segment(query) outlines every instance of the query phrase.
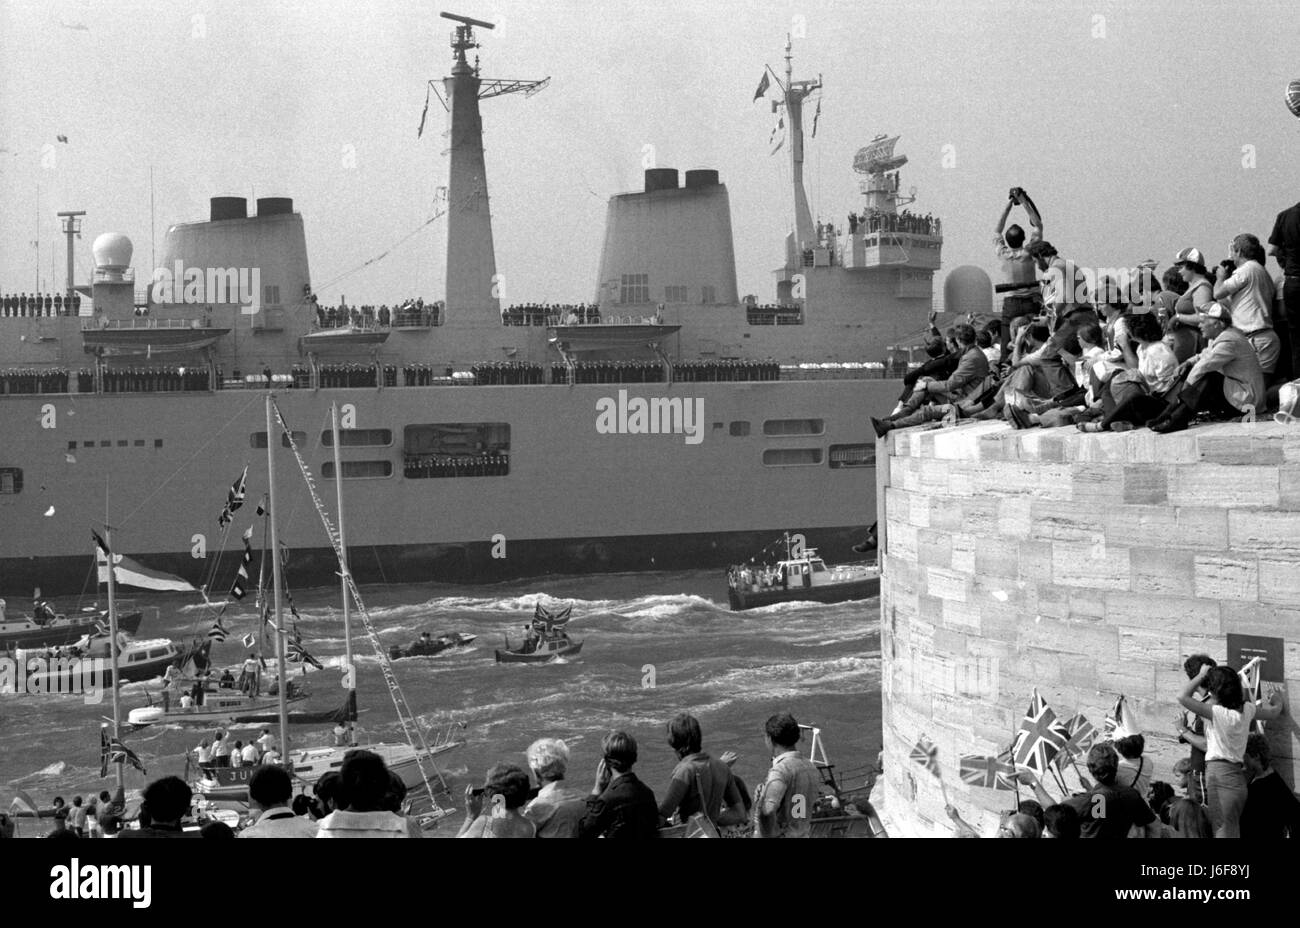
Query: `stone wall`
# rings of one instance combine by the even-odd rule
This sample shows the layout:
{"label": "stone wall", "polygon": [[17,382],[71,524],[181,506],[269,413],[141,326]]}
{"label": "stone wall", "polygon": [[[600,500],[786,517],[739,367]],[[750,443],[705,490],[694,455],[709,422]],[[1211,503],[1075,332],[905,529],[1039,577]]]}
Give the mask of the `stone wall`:
{"label": "stone wall", "polygon": [[[945,796],[984,835],[995,833],[998,812],[1014,804],[1015,793],[967,786],[957,774],[961,754],[998,754],[1009,747],[1036,687],[1060,718],[1082,711],[1097,728],[1123,693],[1143,729],[1157,779],[1172,781],[1172,763],[1187,752],[1174,735],[1184,656],[1200,651],[1224,660],[1229,633],[1282,638],[1287,713],[1268,725],[1276,766],[1288,784],[1296,785],[1300,680],[1300,427],[1272,423],[1208,425],[1166,436],[1147,430],[1089,436],[1071,429],[1014,431],[999,421],[944,429],[895,431],[880,443],[882,674],[886,814],[895,833],[951,835]],[[936,745],[943,783],[907,758],[922,733]],[[1077,790],[1079,781],[1071,770],[1065,783]]]}

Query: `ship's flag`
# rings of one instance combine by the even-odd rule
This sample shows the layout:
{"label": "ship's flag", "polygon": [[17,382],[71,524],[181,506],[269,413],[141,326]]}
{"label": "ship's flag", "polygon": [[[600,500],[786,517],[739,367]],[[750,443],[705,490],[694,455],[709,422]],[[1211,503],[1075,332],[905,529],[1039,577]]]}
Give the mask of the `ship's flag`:
{"label": "ship's flag", "polygon": [[240,476],[233,484],[228,493],[227,502],[218,520],[219,526],[224,529],[232,521],[232,514],[242,506],[246,493],[246,482],[248,468],[246,464]]}
{"label": "ship's flag", "polygon": [[821,99],[819,96],[814,116],[811,135],[815,138],[819,118],[821,110]]}
{"label": "ship's flag", "polygon": [[770,86],[769,76],[766,70],[763,73],[755,94],[753,100],[755,102],[764,96]]}
{"label": "ship's flag", "polygon": [[119,738],[114,737],[109,740],[108,749],[108,764],[126,763],[138,770],[143,775],[147,775],[147,771],[139,757]]}
{"label": "ship's flag", "polygon": [[92,535],[93,539],[100,551],[102,551],[104,555],[110,555],[110,550],[107,543],[97,532],[92,529]]}
{"label": "ship's flag", "polygon": [[1013,759],[1016,767],[1025,767],[1041,775],[1046,775],[1051,761],[1064,746],[1066,739],[1053,725],[1057,716],[1047,705],[1035,688],[1032,700],[1018,732],[1013,747]]}
{"label": "ship's flag", "polygon": [[208,639],[220,643],[225,641],[228,636],[228,631],[221,623],[220,618],[215,620],[208,633]]}
{"label": "ship's flag", "polygon": [[782,146],[785,140],[785,129],[783,116],[779,118],[778,126],[774,128],[769,140],[770,143],[775,138],[778,131],[781,133],[781,137],[772,149],[770,154],[775,154]]}
{"label": "ship's flag", "polygon": [[421,137],[425,125],[429,104],[431,86],[426,86],[426,98],[419,126],[417,130],[417,139]]}
{"label": "ship's flag", "polygon": [[264,494],[258,504],[256,511],[256,515],[259,517],[264,516],[268,510],[267,501],[267,496]]}
{"label": "ship's flag", "polygon": [[1117,700],[1114,708],[1104,721],[1105,740],[1116,740],[1140,733],[1141,729],[1137,724],[1132,712],[1127,705],[1125,696],[1121,695]]}
{"label": "ship's flag", "polygon": [[68,137],[62,134],[58,134],[56,137],[57,142],[68,144]]}
{"label": "ship's flag", "polygon": [[252,649],[257,640],[252,633],[247,633],[241,639],[243,646],[247,649]]}
{"label": "ship's flag", "polygon": [[[186,580],[175,575],[149,568],[121,554],[113,554],[112,558],[114,566],[114,580],[119,584],[136,588],[157,591],[182,592],[197,592],[196,588]],[[102,547],[97,556],[99,581],[103,583],[108,581],[108,559]]]}
{"label": "ship's flag", "polygon": [[109,756],[109,737],[107,733],[107,725],[101,724],[101,755],[100,778],[104,778],[108,776]]}
{"label": "ship's flag", "polygon": [[937,776],[940,775],[937,760],[938,748],[928,739],[927,735],[922,734],[917,743],[912,749],[909,756],[910,760],[920,765],[929,772]]}
{"label": "ship's flag", "polygon": [[295,623],[292,636],[287,644],[286,659],[292,663],[301,663],[315,667],[319,669],[325,669],[323,665],[305,649],[302,643],[302,636]]}
{"label": "ship's flag", "polygon": [[1053,724],[1053,729],[1064,738],[1064,746],[1055,761],[1060,766],[1084,754],[1092,745],[1097,735],[1096,728],[1079,712],[1066,721],[1059,720]]}
{"label": "ship's flag", "polygon": [[960,757],[959,774],[963,782],[976,786],[998,790],[1014,790],[1015,769],[1013,765],[996,757],[979,755],[964,755]]}
{"label": "ship's flag", "polygon": [[11,802],[10,811],[26,811],[34,816],[40,815],[38,808],[32,797],[25,791],[20,789],[15,791],[15,796]]}
{"label": "ship's flag", "polygon": [[252,531],[250,527],[243,535],[244,549],[236,577],[229,594],[236,600],[242,600],[246,594],[249,577],[249,568],[252,559],[251,544],[251,537]]}

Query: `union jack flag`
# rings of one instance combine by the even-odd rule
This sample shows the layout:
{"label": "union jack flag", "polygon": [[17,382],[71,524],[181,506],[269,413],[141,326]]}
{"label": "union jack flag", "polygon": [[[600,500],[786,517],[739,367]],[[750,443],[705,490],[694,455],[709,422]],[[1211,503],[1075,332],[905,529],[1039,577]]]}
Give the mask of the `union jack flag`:
{"label": "union jack flag", "polygon": [[1015,769],[1013,765],[994,756],[964,755],[960,757],[959,774],[963,781],[974,786],[999,790],[1013,790],[1014,786]]}
{"label": "union jack flag", "polygon": [[286,660],[292,663],[301,663],[316,667],[318,669],[324,669],[323,665],[303,647],[301,635],[295,626],[293,636],[287,641]]}
{"label": "union jack flag", "polygon": [[224,529],[232,520],[232,514],[242,506],[246,495],[246,482],[248,467],[246,466],[240,476],[233,484],[228,493],[228,499],[219,518],[219,527]]}
{"label": "union jack flag", "polygon": [[1032,700],[1013,745],[1013,759],[1016,767],[1024,767],[1045,776],[1053,759],[1065,745],[1067,739],[1053,725],[1057,716],[1043,700],[1035,688]]}
{"label": "union jack flag", "polygon": [[110,765],[121,763],[128,763],[143,774],[147,774],[145,767],[138,756],[117,737],[110,737],[106,725],[101,725],[101,778],[106,777]]}
{"label": "union jack flag", "polygon": [[1062,750],[1055,760],[1058,766],[1082,755],[1090,748],[1096,738],[1097,733],[1095,727],[1079,712],[1066,721],[1058,720],[1053,726],[1053,730],[1062,736],[1065,742]]}
{"label": "union jack flag", "polygon": [[929,772],[937,776],[939,775],[937,756],[938,748],[923,734],[910,752],[910,759],[919,764]]}

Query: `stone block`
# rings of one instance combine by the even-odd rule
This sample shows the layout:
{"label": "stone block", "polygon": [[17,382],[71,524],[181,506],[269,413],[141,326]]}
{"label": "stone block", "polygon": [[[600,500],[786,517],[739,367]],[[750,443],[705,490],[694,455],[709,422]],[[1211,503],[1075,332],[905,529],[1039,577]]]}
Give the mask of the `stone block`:
{"label": "stone block", "polygon": [[1074,588],[1069,591],[1069,613],[1068,617],[1072,620],[1097,623],[1105,622],[1105,595],[1103,591],[1081,588]]}
{"label": "stone block", "polygon": [[940,532],[930,529],[922,529],[917,531],[916,540],[916,559],[918,564],[926,567],[930,566],[951,567],[951,535],[946,532]]}
{"label": "stone block", "polygon": [[1205,549],[1223,551],[1228,533],[1228,512],[1223,509],[1196,507],[1177,508],[1164,506],[1111,505],[1102,509],[1101,518],[1108,544],[1129,545],[1142,545]]}
{"label": "stone block", "polygon": [[1278,467],[1256,466],[1236,466],[1212,464],[1178,465],[1171,468],[1168,490],[1168,501],[1175,506],[1205,506],[1235,510],[1247,507],[1278,507],[1280,500],[1280,483]]}
{"label": "stone block", "polygon": [[1060,541],[1091,545],[1104,543],[1104,527],[1097,510],[1074,503],[1035,500],[1031,504],[1029,538],[1050,541]]}
{"label": "stone block", "polygon": [[1071,485],[1070,500],[1079,510],[1094,509],[1121,502],[1123,491],[1123,470],[1119,465],[1089,463],[1077,465],[1073,468]]}
{"label": "stone block", "polygon": [[942,611],[942,621],[944,626],[951,629],[958,629],[978,635],[981,628],[981,611],[978,606],[965,602],[950,599],[944,601]]}
{"label": "stone block", "polygon": [[919,538],[919,530],[910,524],[891,522],[889,526],[886,545],[890,556],[914,563],[918,562]]}
{"label": "stone block", "polygon": [[969,638],[967,632],[955,630],[950,627],[936,627],[934,634],[934,646],[939,653],[951,655],[956,658],[963,658],[968,654],[967,645]]}
{"label": "stone block", "polygon": [[1119,641],[1119,660],[1127,662],[1144,662],[1151,663],[1158,667],[1178,667],[1183,658],[1180,652],[1180,636],[1152,630],[1122,626],[1118,629]]}
{"label": "stone block", "polygon": [[1030,537],[1033,527],[1033,499],[1017,496],[1004,498],[997,501],[996,506],[997,533],[999,537],[1026,539]]}
{"label": "stone block", "polygon": [[1128,438],[1129,461],[1135,464],[1150,463],[1165,465],[1197,462],[1200,458],[1195,435],[1189,432],[1185,432],[1161,435],[1142,430],[1127,433]]}
{"label": "stone block", "polygon": [[1261,557],[1259,561],[1259,602],[1289,606],[1300,606],[1300,566],[1295,558],[1283,560]]}
{"label": "stone block", "polygon": [[1257,558],[1246,556],[1236,557],[1196,554],[1194,561],[1194,593],[1199,598],[1229,600],[1257,601],[1259,597],[1259,566]]}
{"label": "stone block", "polygon": [[1157,631],[1172,637],[1185,633],[1214,634],[1220,629],[1220,604],[1213,601],[1125,592],[1111,592],[1106,595],[1106,625],[1126,626]]}
{"label": "stone block", "polygon": [[1279,467],[1280,491],[1280,508],[1288,510],[1300,509],[1300,465],[1289,464]]}
{"label": "stone block", "polygon": [[1195,573],[1194,564],[1195,554],[1192,550],[1161,547],[1135,547],[1130,550],[1131,578],[1131,590],[1138,594],[1184,596],[1191,593],[1194,586]]}
{"label": "stone block", "polygon": [[949,535],[951,555],[950,565],[953,570],[964,574],[971,575],[976,574],[976,556],[984,540],[968,534],[953,534]]}
{"label": "stone block", "polygon": [[[1231,423],[1194,430],[1200,459],[1205,462],[1226,465],[1273,465],[1282,464],[1284,460],[1284,448],[1280,435],[1256,435],[1243,428],[1239,424]],[[1213,433],[1208,428],[1215,428]]]}
{"label": "stone block", "polygon": [[1108,545],[1101,548],[1097,546],[1058,542],[1052,544],[1052,580],[1056,583],[1065,586],[1107,590],[1127,590],[1131,579],[1129,549]]}
{"label": "stone block", "polygon": [[1099,689],[1104,693],[1109,693],[1142,699],[1156,699],[1155,665],[1142,661],[1101,662],[1098,667],[1098,677]]}
{"label": "stone block", "polygon": [[1290,555],[1300,555],[1300,511],[1271,511],[1243,509],[1228,512],[1228,545],[1235,550],[1247,550],[1262,556],[1274,553]]}
{"label": "stone block", "polygon": [[1166,502],[1168,489],[1168,468],[1157,465],[1131,465],[1123,467],[1123,502],[1127,504],[1161,504]]}
{"label": "stone block", "polygon": [[932,596],[942,600],[952,600],[958,602],[967,602],[970,581],[969,576],[947,569],[936,567],[929,567],[926,571],[927,575],[926,590]]}
{"label": "stone block", "polygon": [[1021,631],[1022,646],[1086,656],[1101,663],[1118,659],[1118,634],[1116,629],[1107,625],[1100,625],[1045,618],[1037,618],[1025,623]]}

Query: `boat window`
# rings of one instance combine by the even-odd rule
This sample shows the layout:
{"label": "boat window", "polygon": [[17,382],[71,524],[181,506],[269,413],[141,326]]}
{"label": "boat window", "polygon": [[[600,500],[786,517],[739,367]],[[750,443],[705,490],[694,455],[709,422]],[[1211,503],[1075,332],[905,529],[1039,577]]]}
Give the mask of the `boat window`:
{"label": "boat window", "polygon": [[476,423],[439,423],[406,426],[404,430],[403,463],[405,477],[415,479],[442,477],[479,477],[504,476],[509,473],[510,427],[508,423],[480,422]]}
{"label": "boat window", "polygon": [[[390,477],[392,473],[392,463],[383,459],[373,461],[342,461],[342,472],[344,479],[381,478]],[[327,479],[333,479],[335,475],[334,461],[327,461],[322,464],[322,476]]]}
{"label": "boat window", "polygon": [[625,274],[621,276],[620,303],[650,303],[650,296],[648,274]]}
{"label": "boat window", "polygon": [[0,468],[0,494],[5,494],[9,495],[21,492],[23,480],[22,481],[23,474],[22,470],[18,468]]}
{"label": "boat window", "polygon": [[[263,431],[250,433],[250,443],[251,447],[265,449],[267,446],[267,433]],[[296,431],[292,433],[293,441],[300,446],[306,442],[306,432]],[[282,432],[281,437],[281,443],[283,447],[288,448],[290,447],[288,439]]]}
{"label": "boat window", "polygon": [[816,435],[824,434],[825,428],[824,420],[816,418],[808,419],[771,419],[764,422],[764,434],[768,436]]}
{"label": "boat window", "polygon": [[823,453],[822,448],[785,448],[781,449],[768,449],[763,452],[763,465],[768,466],[785,466],[818,465],[822,463]]}
{"label": "boat window", "polygon": [[[340,447],[376,446],[385,447],[392,445],[392,431],[388,429],[340,429]],[[324,430],[321,435],[322,446],[333,447],[333,430]]]}
{"label": "boat window", "polygon": [[747,421],[732,421],[730,424],[730,435],[734,437],[744,437],[750,435],[751,431],[751,423]]}
{"label": "boat window", "polygon": [[831,444],[829,451],[829,467],[833,469],[837,468],[860,467],[875,467],[875,444],[867,444]]}
{"label": "boat window", "polygon": [[825,572],[827,569],[823,561],[819,559],[811,560],[812,569],[814,573]]}

